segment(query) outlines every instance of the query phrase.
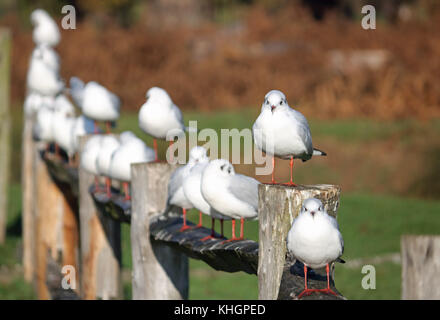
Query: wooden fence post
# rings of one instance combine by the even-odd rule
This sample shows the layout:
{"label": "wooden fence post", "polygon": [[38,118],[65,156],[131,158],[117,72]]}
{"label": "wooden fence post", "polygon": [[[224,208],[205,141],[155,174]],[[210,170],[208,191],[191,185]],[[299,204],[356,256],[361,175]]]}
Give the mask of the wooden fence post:
{"label": "wooden fence post", "polygon": [[[72,266],[75,270],[79,270],[78,256],[79,250],[78,224],[76,215],[71,204],[64,194],[62,189],[53,180],[44,161],[38,152],[35,161],[35,186],[36,193],[35,214],[34,221],[35,225],[36,275],[36,286],[39,299],[51,299],[50,291],[54,288],[49,288],[47,284],[47,265],[50,257],[62,267],[66,265]],[[59,283],[57,287],[61,287],[61,283]]]}
{"label": "wooden fence post", "polygon": [[403,235],[401,239],[402,271],[402,300],[440,300],[440,280],[439,276],[440,270],[440,236],[416,235]]}
{"label": "wooden fence post", "polygon": [[10,78],[10,53],[11,39],[9,30],[5,29],[1,29],[0,32],[0,244],[4,243],[6,236],[7,214],[7,208],[9,172],[11,140],[11,126],[9,110]]}
{"label": "wooden fence post", "polygon": [[21,151],[22,155],[21,180],[22,196],[22,227],[23,249],[23,261],[24,277],[26,281],[30,282],[34,279],[35,267],[35,226],[34,222],[35,218],[35,210],[34,206],[35,202],[35,183],[34,178],[36,165],[34,161],[39,157],[39,153],[35,143],[32,137],[32,131],[34,119],[25,115],[24,116],[24,126],[22,136],[22,147]]}
{"label": "wooden fence post", "polygon": [[133,291],[133,299],[187,299],[189,283],[188,277],[188,259],[185,254],[161,242],[150,240],[150,223],[153,217],[159,215],[164,211],[166,203],[168,181],[172,172],[176,167],[166,163],[141,163],[131,165],[132,175],[132,201],[131,234],[133,273],[132,285]]}
{"label": "wooden fence post", "polygon": [[286,240],[287,234],[295,217],[299,214],[303,201],[308,198],[315,197],[321,200],[329,214],[336,216],[336,211],[339,204],[340,187],[331,185],[320,185],[300,186],[293,188],[280,185],[271,185],[261,184],[259,187],[259,252],[258,273],[259,291],[259,299],[266,300],[273,300],[278,298],[286,255]]}
{"label": "wooden fence post", "polygon": [[[94,176],[79,167],[79,190],[81,253],[82,262],[81,271],[81,297],[84,299],[118,299],[122,298],[121,260],[121,232],[120,223],[102,214],[96,207],[89,190],[94,181]],[[82,136],[80,140],[79,158],[81,158],[81,152],[89,136]]]}

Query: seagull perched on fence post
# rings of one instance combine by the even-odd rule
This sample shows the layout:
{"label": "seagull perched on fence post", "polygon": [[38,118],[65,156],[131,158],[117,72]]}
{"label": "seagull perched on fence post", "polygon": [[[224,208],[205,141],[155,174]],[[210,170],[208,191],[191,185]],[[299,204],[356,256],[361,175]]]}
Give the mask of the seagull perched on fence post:
{"label": "seagull perched on fence post", "polygon": [[[258,181],[250,177],[235,173],[234,169],[231,163],[224,159],[217,159],[210,162],[208,166],[203,170],[201,188],[202,194],[206,201],[215,209],[223,214],[232,218],[232,237],[229,241],[240,240],[244,239],[243,231],[244,225],[244,219],[253,219],[257,218],[258,212]],[[241,223],[240,230],[240,237],[235,237],[235,219],[240,219]]]}
{"label": "seagull perched on fence post", "polygon": [[253,125],[253,135],[255,144],[259,149],[272,156],[273,169],[272,170],[272,184],[276,183],[274,179],[275,161],[274,157],[278,157],[282,159],[290,159],[290,180],[286,185],[297,186],[293,182],[293,162],[296,158],[305,161],[316,155],[324,156],[327,154],[313,147],[310,129],[306,118],[299,112],[293,109],[288,105],[286,97],[280,90],[272,90],[267,93],[263,102],[260,114]]}
{"label": "seagull perched on fence post", "polygon": [[120,146],[112,153],[109,173],[112,178],[121,181],[123,186],[125,196],[124,200],[131,200],[129,189],[129,184],[132,180],[131,169],[131,164],[135,163],[150,162],[154,161],[154,151],[145,144],[142,140],[137,137],[130,131],[125,131],[120,136]]}
{"label": "seagull perched on fence post", "polygon": [[[158,161],[157,150],[157,139],[165,139],[171,136],[181,136],[187,129],[184,125],[182,111],[173,102],[170,96],[164,89],[157,87],[152,87],[147,91],[146,96],[147,100],[141,107],[139,113],[139,126],[144,132],[153,137],[154,149],[156,153],[156,161]],[[170,140],[170,145],[173,143]]]}
{"label": "seagull perched on fence post", "polygon": [[119,97],[100,84],[92,80],[85,85],[83,81],[76,77],[71,77],[70,82],[70,89],[71,95],[75,103],[81,110],[84,115],[95,121],[95,133],[98,133],[96,121],[102,121],[106,123],[106,129],[107,133],[110,133],[111,123],[114,123],[120,117],[120,107],[121,103]]}
{"label": "seagull perched on fence post", "polygon": [[[300,213],[294,220],[287,237],[287,248],[293,256],[304,264],[305,288],[298,296],[299,299],[304,295],[308,295],[314,292],[322,292],[337,295],[330,288],[329,263],[337,262],[345,262],[340,258],[344,250],[344,242],[336,219],[328,214],[320,200],[315,198],[309,198],[304,201]],[[307,267],[314,269],[322,268],[326,266],[327,280],[327,289],[308,289],[307,284]]]}

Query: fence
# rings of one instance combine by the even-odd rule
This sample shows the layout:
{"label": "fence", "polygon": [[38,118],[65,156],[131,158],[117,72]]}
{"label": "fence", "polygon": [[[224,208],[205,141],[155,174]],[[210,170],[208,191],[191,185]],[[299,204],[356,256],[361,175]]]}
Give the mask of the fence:
{"label": "fence", "polygon": [[[214,269],[229,272],[241,271],[258,276],[260,299],[294,299],[304,288],[303,268],[298,261],[295,265],[286,250],[285,240],[293,219],[299,212],[303,200],[313,196],[321,199],[329,213],[335,216],[339,202],[340,188],[332,185],[301,186],[297,188],[269,185],[259,185],[259,243],[251,240],[228,242],[217,240],[201,242],[200,239],[210,234],[211,230],[203,227],[181,232],[182,217],[180,208],[175,208],[163,216],[166,203],[168,179],[177,166],[166,163],[142,163],[132,164],[132,200],[124,200],[124,196],[119,192],[120,184],[113,181],[111,198],[104,192],[95,192],[94,176],[81,168],[71,167],[67,162],[36,143],[27,141],[28,145],[33,145],[32,178],[27,177],[27,185],[33,188],[30,199],[30,224],[24,223],[24,233],[33,241],[24,241],[24,253],[35,268],[26,267],[35,283],[39,298],[48,299],[61,297],[88,299],[122,299],[121,254],[121,223],[130,223],[132,258],[132,295],[134,299],[188,299],[189,275],[188,258],[202,260]],[[59,273],[64,265],[73,265],[77,271],[76,281],[81,285],[59,296],[61,281],[49,281],[60,278]],[[324,288],[328,284],[322,274],[317,273],[308,277],[309,288]],[[318,293],[304,298],[309,299],[343,299],[342,295],[335,296]],[[80,151],[87,140],[86,136],[80,138]],[[331,281],[332,289],[336,292],[333,281]],[[55,270],[59,275],[51,274]]]}

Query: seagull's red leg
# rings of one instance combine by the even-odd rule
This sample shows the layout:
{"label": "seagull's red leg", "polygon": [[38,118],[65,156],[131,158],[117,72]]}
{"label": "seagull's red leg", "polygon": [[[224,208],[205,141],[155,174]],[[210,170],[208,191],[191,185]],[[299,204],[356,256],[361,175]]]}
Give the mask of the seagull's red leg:
{"label": "seagull's red leg", "polygon": [[241,218],[240,233],[240,238],[238,239],[242,239],[240,240],[244,239],[244,218]]}
{"label": "seagull's red leg", "polygon": [[202,213],[203,212],[199,211],[199,221],[197,225],[196,224],[196,228],[198,228],[202,227],[202,223],[203,219],[202,217]]}
{"label": "seagull's red leg", "polygon": [[109,134],[111,133],[111,123],[110,121],[106,121],[106,133]]}
{"label": "seagull's red leg", "polygon": [[224,241],[221,243],[224,243],[238,240],[242,240],[242,238],[237,238],[235,235],[235,226],[236,222],[234,218],[232,221],[232,238]]}
{"label": "seagull's red leg", "polygon": [[337,295],[334,291],[330,289],[330,281],[329,268],[329,264],[326,265],[327,281],[327,288],[325,289],[321,289],[318,291],[329,294],[333,294],[333,295],[337,296]]}
{"label": "seagull's red leg", "polygon": [[106,184],[106,188],[107,196],[109,199],[111,196],[111,179],[108,177],[106,177],[105,180]]}
{"label": "seagull's red leg", "polygon": [[180,230],[180,232],[182,232],[190,228],[186,223],[186,215],[187,213],[185,208],[182,208],[183,214],[183,225]]}
{"label": "seagull's red leg", "polygon": [[129,191],[129,186],[128,182],[123,182],[123,187],[125,196],[124,200],[128,201],[132,199],[131,198]]}
{"label": "seagull's red leg", "polygon": [[158,153],[157,144],[157,140],[155,139],[153,139],[153,142],[155,154],[155,162],[158,162]]}
{"label": "seagull's red leg", "polygon": [[211,235],[205,237],[199,240],[204,241],[212,239],[215,239],[215,230],[214,232],[215,224],[215,219],[213,218],[211,218],[212,220]]}
{"label": "seagull's red leg", "polygon": [[301,299],[304,295],[308,295],[314,290],[309,290],[307,286],[307,267],[304,263],[304,274],[305,284],[304,288],[305,287],[303,291],[298,295],[298,299]]}
{"label": "seagull's red leg", "polygon": [[294,161],[293,156],[291,156],[290,161],[290,181],[285,185],[292,186],[297,186],[293,181],[293,165]]}
{"label": "seagull's red leg", "polygon": [[273,165],[272,174],[272,179],[271,184],[276,184],[274,177],[275,165],[275,157],[272,157],[272,167]]}

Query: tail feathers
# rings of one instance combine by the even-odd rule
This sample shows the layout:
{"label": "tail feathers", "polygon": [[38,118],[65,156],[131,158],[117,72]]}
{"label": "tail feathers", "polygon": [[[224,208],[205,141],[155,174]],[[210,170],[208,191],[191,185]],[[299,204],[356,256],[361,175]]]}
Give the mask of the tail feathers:
{"label": "tail feathers", "polygon": [[313,156],[326,156],[327,154],[325,152],[315,148],[313,150]]}

